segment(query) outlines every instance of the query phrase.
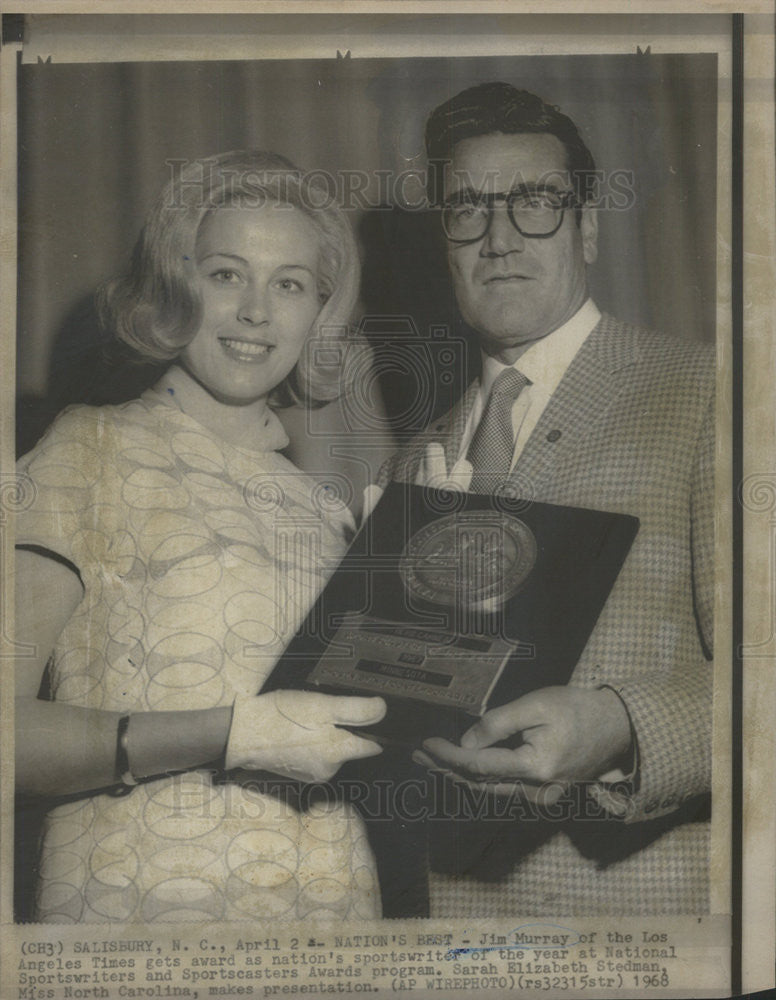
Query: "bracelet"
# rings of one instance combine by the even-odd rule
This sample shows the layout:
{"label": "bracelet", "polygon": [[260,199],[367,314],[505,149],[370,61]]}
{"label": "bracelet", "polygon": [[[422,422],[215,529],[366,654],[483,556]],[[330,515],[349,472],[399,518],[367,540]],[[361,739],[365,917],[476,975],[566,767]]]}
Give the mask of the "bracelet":
{"label": "bracelet", "polygon": [[116,761],[115,769],[117,777],[124,786],[131,787],[139,783],[132,773],[129,760],[129,745],[128,732],[131,716],[125,715],[119,719],[117,730]]}

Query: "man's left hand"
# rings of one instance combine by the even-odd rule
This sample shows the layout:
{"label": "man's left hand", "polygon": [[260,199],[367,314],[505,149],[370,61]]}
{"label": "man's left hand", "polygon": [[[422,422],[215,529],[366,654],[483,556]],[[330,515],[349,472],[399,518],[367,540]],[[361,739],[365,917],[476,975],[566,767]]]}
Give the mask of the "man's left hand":
{"label": "man's left hand", "polygon": [[[427,739],[414,759],[430,768],[451,772],[450,777],[486,788],[497,794],[514,794],[532,786],[552,785],[558,789],[571,782],[603,778],[631,748],[631,733],[628,715],[618,695],[610,688],[588,689],[569,685],[540,689],[488,712],[462,736],[460,747],[442,738]],[[494,745],[506,740],[513,741],[517,735],[520,744],[512,747]]]}

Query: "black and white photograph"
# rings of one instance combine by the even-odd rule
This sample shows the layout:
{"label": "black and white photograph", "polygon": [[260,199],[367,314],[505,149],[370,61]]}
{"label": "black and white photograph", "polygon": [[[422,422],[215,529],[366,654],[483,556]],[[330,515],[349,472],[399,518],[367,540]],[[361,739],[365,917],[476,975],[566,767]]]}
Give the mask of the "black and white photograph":
{"label": "black and white photograph", "polygon": [[[751,945],[751,923],[774,929],[773,738],[752,739],[773,724],[772,592],[773,476],[768,271],[742,271],[747,246],[772,246],[772,228],[741,230],[747,160],[746,52],[762,57],[769,19],[740,14],[577,14],[414,12],[320,10],[220,14],[3,13],[4,124],[4,240],[13,220],[15,257],[4,262],[4,393],[0,529],[3,575],[3,725],[2,1000],[340,993],[443,995],[727,996],[773,984],[773,943]],[[772,114],[773,100],[755,87],[752,107]],[[747,409],[760,414],[758,452]]]}

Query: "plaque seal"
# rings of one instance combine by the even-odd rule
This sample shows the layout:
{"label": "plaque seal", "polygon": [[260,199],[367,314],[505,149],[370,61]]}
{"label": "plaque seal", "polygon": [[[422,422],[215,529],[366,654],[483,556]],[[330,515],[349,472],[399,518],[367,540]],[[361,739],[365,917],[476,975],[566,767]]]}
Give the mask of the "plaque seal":
{"label": "plaque seal", "polygon": [[460,512],[443,517],[417,531],[406,543],[399,562],[399,573],[408,592],[425,601],[437,604],[490,611],[504,603],[521,587],[531,573],[537,558],[537,544],[533,531],[522,521],[498,510]]}

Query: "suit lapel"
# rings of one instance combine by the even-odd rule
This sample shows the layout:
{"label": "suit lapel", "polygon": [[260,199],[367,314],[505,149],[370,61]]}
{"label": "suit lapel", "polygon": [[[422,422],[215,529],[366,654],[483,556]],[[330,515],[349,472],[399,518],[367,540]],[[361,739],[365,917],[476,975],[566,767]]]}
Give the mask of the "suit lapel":
{"label": "suit lapel", "polygon": [[[536,426],[509,478],[519,495],[525,495],[528,489],[535,497],[568,455],[573,454],[620,393],[626,390],[629,383],[628,369],[638,358],[639,350],[634,329],[604,314],[599,323],[579,350]],[[468,417],[480,387],[479,379],[475,379],[455,406],[442,418],[436,421],[397,457],[390,478],[413,483],[427,443],[438,442],[444,447],[448,472],[457,459]]]}
{"label": "suit lapel", "polygon": [[628,368],[635,362],[639,352],[632,328],[604,315],[576,355],[534,429],[510,477],[519,493],[529,489],[534,496],[539,495],[546,482],[567,456],[577,451],[595,423],[602,419],[615,398],[628,384]]}
{"label": "suit lapel", "polygon": [[392,478],[406,482],[414,482],[420,461],[424,457],[427,444],[435,442],[441,444],[445,452],[447,471],[451,470],[457,459],[468,417],[479,390],[479,379],[475,379],[457,403],[441,418],[430,425],[428,429],[412,442],[401,456]]}
{"label": "suit lapel", "polygon": [[477,377],[470,385],[467,390],[450,412],[448,418],[449,422],[444,442],[447,471],[451,471],[457,460],[468,418],[480,388],[480,381]]}

